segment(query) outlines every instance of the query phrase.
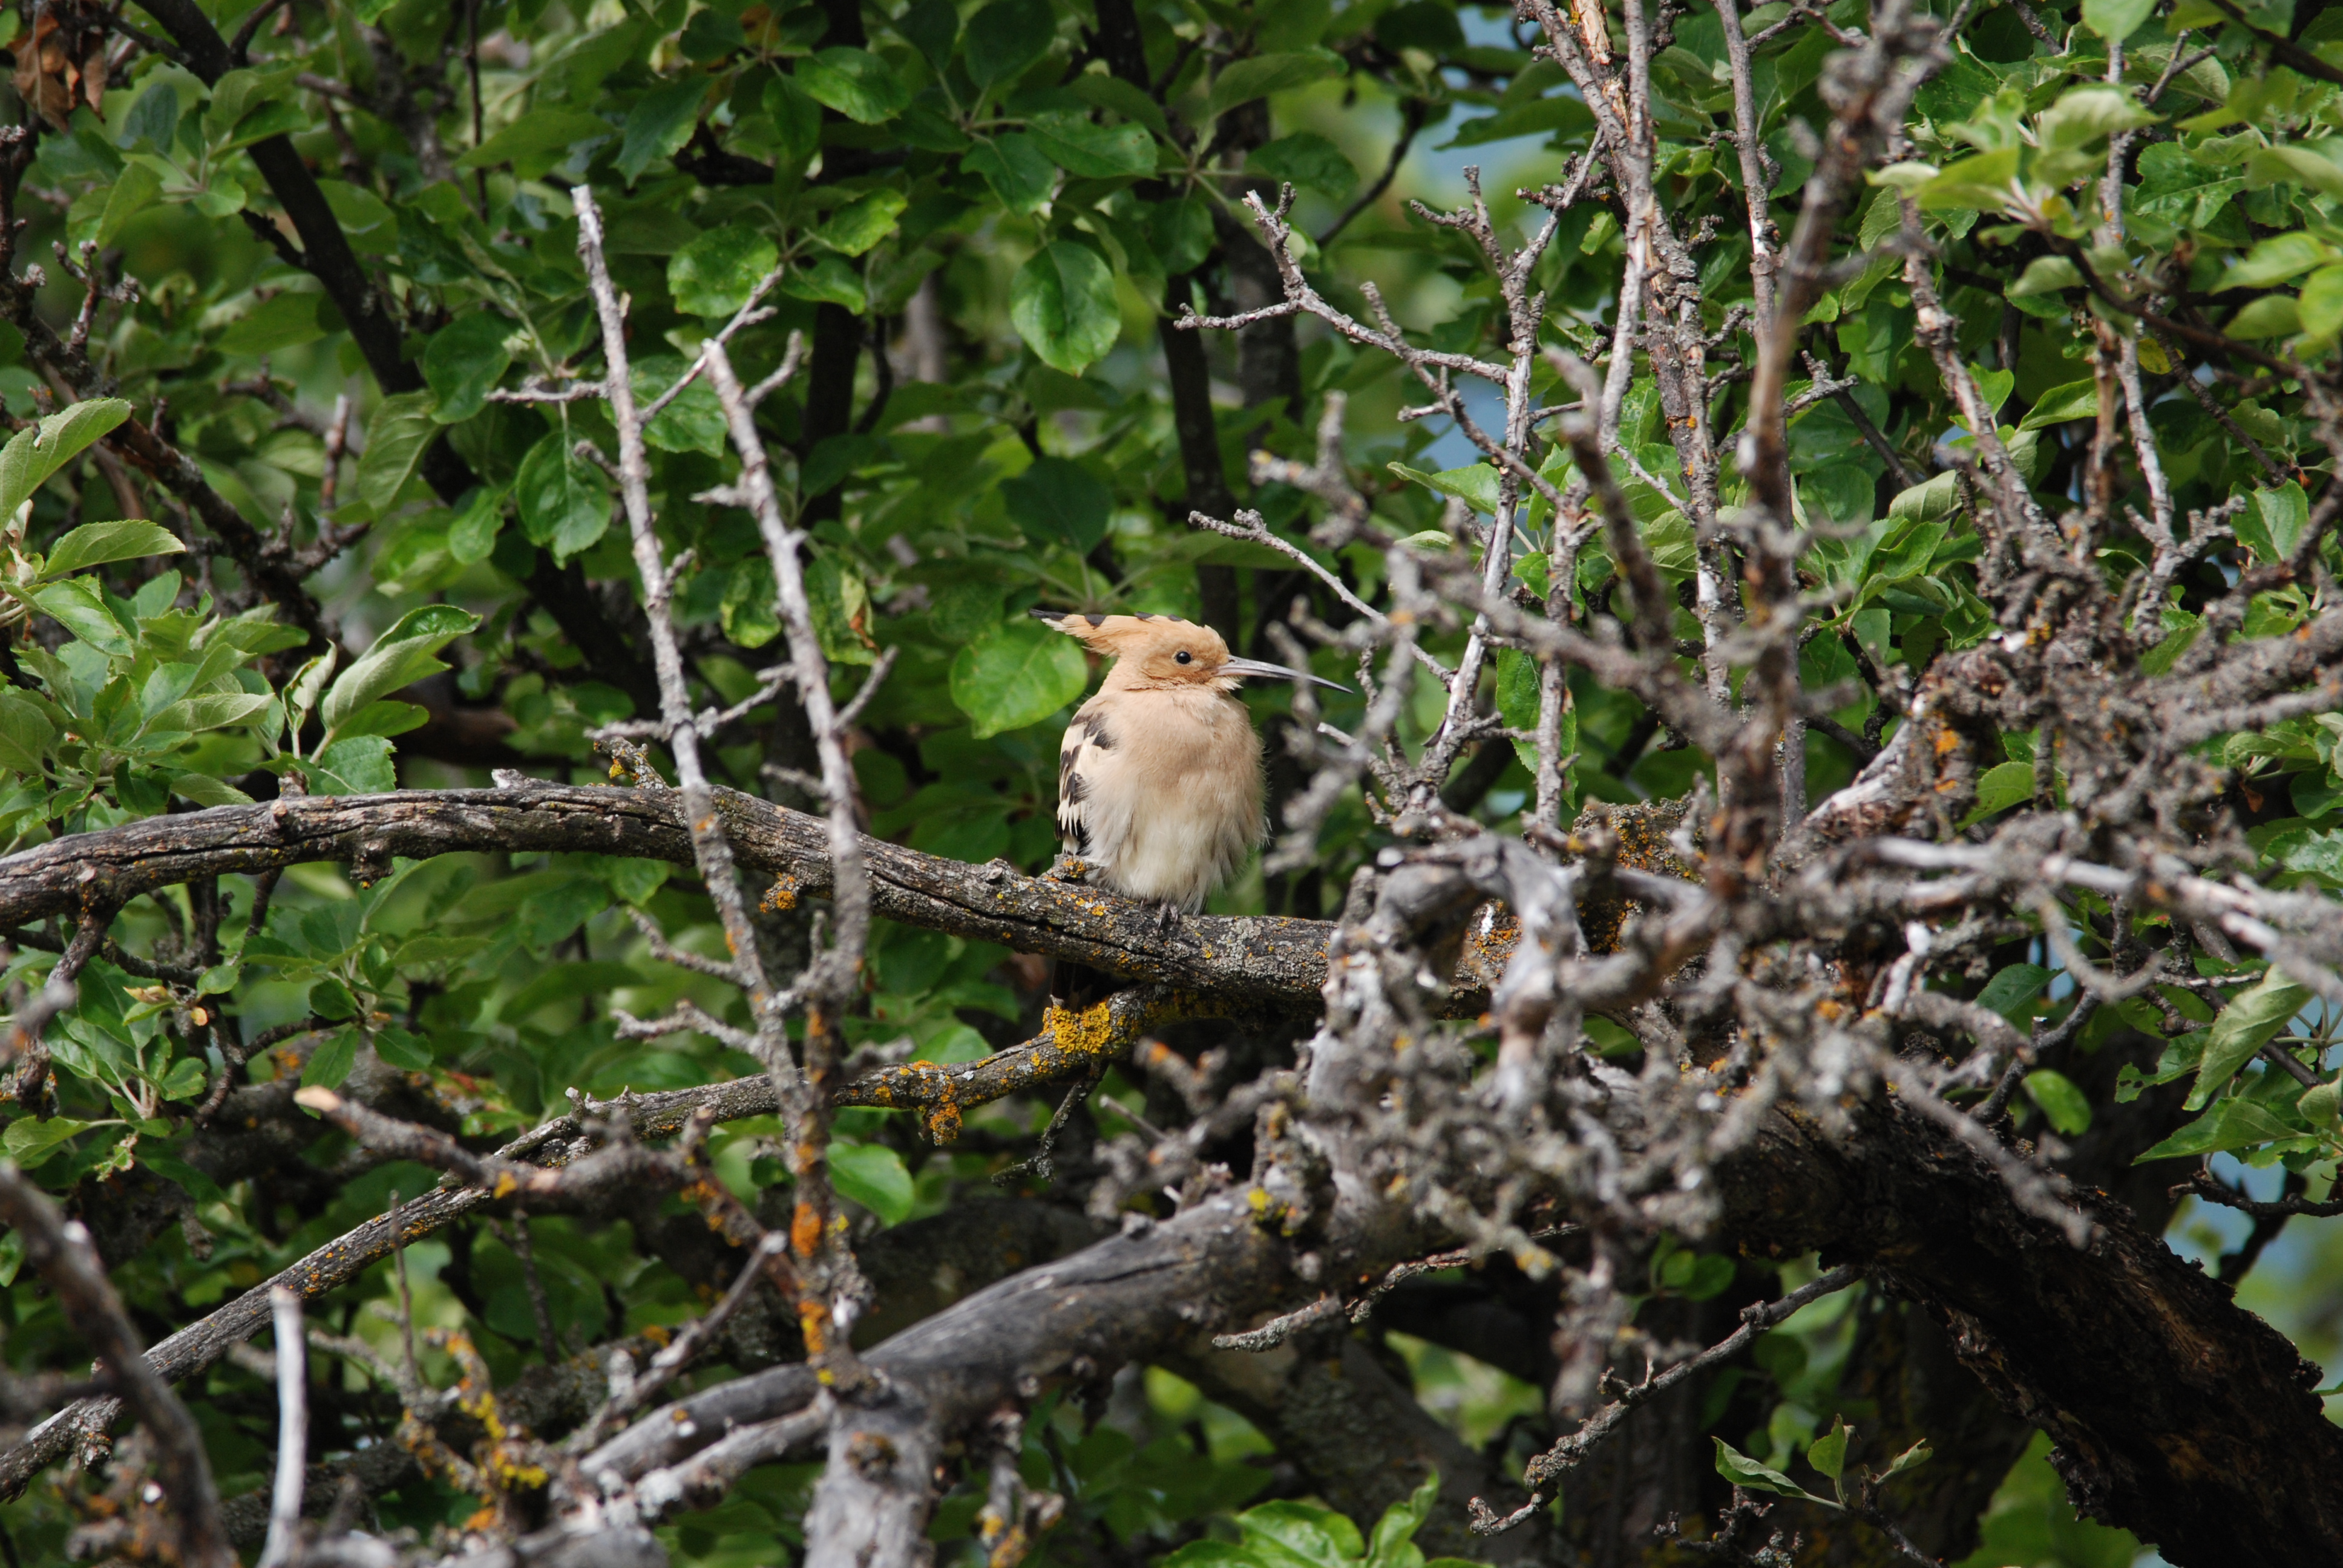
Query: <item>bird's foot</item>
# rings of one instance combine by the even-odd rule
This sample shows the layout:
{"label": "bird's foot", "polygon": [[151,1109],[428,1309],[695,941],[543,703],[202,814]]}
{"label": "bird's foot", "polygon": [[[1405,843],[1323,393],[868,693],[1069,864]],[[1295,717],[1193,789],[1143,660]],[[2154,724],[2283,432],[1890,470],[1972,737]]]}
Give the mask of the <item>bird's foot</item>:
{"label": "bird's foot", "polygon": [[1157,905],[1155,920],[1156,934],[1160,937],[1168,937],[1177,929],[1182,917],[1178,905],[1167,900]]}

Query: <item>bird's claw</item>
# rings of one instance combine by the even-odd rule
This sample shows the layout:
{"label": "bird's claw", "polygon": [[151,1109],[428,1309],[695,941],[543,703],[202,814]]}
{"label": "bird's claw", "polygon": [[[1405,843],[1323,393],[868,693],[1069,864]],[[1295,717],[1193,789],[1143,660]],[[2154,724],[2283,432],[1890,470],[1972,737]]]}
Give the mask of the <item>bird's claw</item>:
{"label": "bird's claw", "polygon": [[1157,905],[1155,920],[1156,934],[1160,937],[1169,936],[1179,925],[1182,915],[1177,906],[1168,901]]}

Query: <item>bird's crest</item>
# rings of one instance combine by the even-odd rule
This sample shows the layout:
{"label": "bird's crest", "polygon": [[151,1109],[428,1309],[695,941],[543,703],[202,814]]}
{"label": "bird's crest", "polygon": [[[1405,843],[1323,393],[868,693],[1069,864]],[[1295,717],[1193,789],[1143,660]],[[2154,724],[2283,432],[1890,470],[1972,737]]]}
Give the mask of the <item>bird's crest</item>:
{"label": "bird's crest", "polygon": [[1222,638],[1212,628],[1170,616],[1145,614],[1089,614],[1035,608],[1028,613],[1056,629],[1080,639],[1094,651],[1113,658],[1136,658],[1144,663],[1154,657],[1173,658],[1182,650],[1191,654],[1193,665],[1212,669],[1227,661],[1230,653]]}
{"label": "bird's crest", "polygon": [[1091,649],[1117,661],[1106,682],[1110,689],[1169,689],[1202,686],[1227,693],[1245,677],[1301,680],[1337,689],[1349,689],[1301,670],[1232,656],[1223,638],[1212,628],[1173,617],[1147,614],[1116,615],[1067,612],[1036,608],[1028,613],[1062,632],[1081,639]]}

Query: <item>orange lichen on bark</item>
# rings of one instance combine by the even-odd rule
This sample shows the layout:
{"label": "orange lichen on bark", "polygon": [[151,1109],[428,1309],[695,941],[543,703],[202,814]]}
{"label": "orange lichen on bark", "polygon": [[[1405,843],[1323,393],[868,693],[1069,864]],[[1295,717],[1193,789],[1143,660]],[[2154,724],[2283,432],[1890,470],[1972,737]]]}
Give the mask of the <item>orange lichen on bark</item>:
{"label": "orange lichen on bark", "polygon": [[[1570,849],[1581,854],[1594,833],[1605,830],[1617,840],[1617,866],[1691,881],[1700,880],[1700,872],[1677,853],[1671,838],[1684,820],[1686,804],[1681,800],[1622,805],[1590,800],[1574,823],[1570,835]],[[1615,951],[1628,917],[1642,907],[1612,888],[1587,890],[1577,903],[1581,926],[1590,950],[1597,954]]]}

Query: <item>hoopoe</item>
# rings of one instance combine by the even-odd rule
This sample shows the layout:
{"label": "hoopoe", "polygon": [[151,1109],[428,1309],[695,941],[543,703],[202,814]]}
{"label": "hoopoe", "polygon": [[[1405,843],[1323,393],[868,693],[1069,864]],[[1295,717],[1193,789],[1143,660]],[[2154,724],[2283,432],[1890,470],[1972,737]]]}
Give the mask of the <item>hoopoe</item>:
{"label": "hoopoe", "polygon": [[1342,691],[1349,689],[1288,668],[1232,656],[1221,636],[1209,628],[1165,616],[1076,614],[1036,608],[1031,614],[1115,660],[1100,690],[1078,710],[1061,742],[1058,819],[1064,854],[1083,862],[1099,885],[1172,910],[1193,911],[1237,869],[1265,834],[1261,745],[1245,709],[1232,694],[1245,676],[1304,680]]}

